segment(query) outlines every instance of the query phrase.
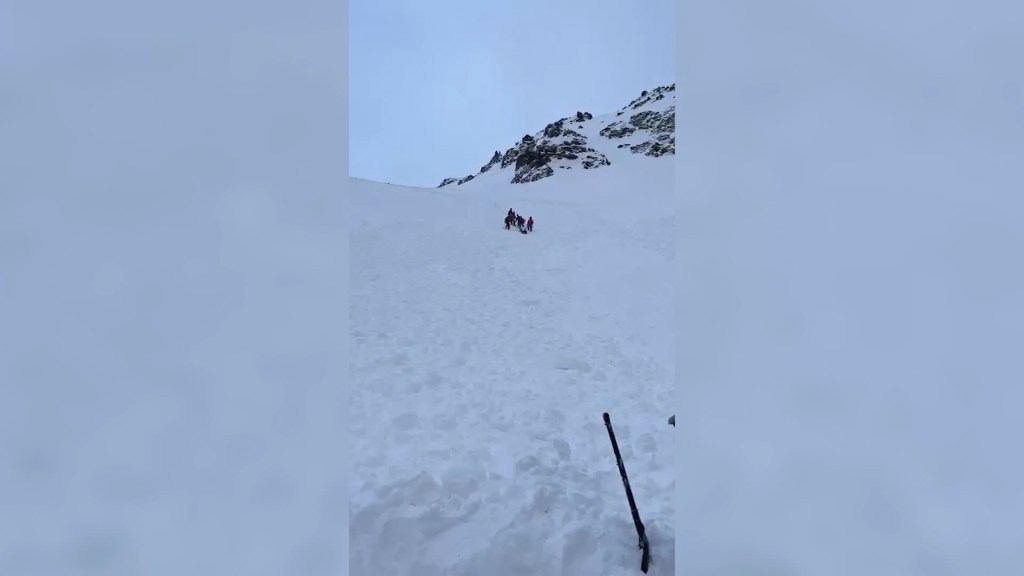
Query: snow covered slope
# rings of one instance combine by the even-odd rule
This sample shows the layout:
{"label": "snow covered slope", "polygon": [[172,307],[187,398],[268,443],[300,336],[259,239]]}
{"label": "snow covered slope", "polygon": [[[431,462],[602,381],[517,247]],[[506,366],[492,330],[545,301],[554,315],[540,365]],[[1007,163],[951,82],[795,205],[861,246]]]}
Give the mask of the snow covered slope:
{"label": "snow covered slope", "polygon": [[[469,185],[436,189],[410,188],[352,180],[351,288],[353,473],[350,526],[351,575],[637,574],[640,560],[635,531],[601,414],[610,412],[636,499],[652,544],[651,574],[674,575],[674,429],[667,425],[673,399],[672,277],[672,161],[619,150],[610,166],[522,185],[508,184],[508,173],[481,176]],[[502,220],[509,207],[536,219],[536,231],[528,236],[504,229]]]}
{"label": "snow covered slope", "polygon": [[446,178],[438,187],[466,184],[485,174],[513,183],[528,183],[552,176],[562,171],[599,169],[631,154],[640,154],[653,157],[675,154],[675,83],[645,92],[615,113],[594,117],[591,113],[578,111],[574,116],[561,118],[532,135],[528,134],[503,154],[496,150],[489,161],[478,172],[461,178]]}

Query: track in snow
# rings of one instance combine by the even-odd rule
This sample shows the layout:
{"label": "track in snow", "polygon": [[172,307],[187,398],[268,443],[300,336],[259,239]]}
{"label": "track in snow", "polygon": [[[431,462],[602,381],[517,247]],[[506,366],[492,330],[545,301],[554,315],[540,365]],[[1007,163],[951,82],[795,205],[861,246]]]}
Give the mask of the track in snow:
{"label": "track in snow", "polygon": [[[636,536],[601,414],[610,411],[653,552],[650,574],[674,574],[673,429],[666,423],[673,397],[671,275],[671,162],[639,158],[648,172],[645,192],[625,188],[637,175],[625,169],[555,178],[525,186],[499,184],[454,191],[407,188],[354,180],[351,295],[353,370],[352,427],[354,440],[350,528],[351,574],[636,574],[640,559]],[[503,228],[502,219],[509,206],[538,220],[535,233],[525,236]]]}

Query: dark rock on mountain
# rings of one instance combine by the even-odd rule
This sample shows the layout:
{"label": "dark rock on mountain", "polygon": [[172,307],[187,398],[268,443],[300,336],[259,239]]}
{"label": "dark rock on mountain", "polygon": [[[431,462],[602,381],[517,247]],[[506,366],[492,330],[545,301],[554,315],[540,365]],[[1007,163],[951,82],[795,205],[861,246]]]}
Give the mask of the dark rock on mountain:
{"label": "dark rock on mountain", "polygon": [[641,130],[646,130],[656,134],[661,134],[674,133],[675,129],[675,108],[672,107],[662,112],[650,111],[641,112],[632,116],[629,121],[631,125]]}
{"label": "dark rock on mountain", "polygon": [[[463,184],[496,167],[503,169],[515,166],[511,183],[533,182],[554,175],[553,164],[562,169],[572,169],[576,163],[584,169],[595,169],[612,164],[610,160],[598,150],[578,130],[580,124],[595,118],[590,112],[577,111],[575,116],[565,117],[549,124],[536,135],[527,134],[505,152],[495,151],[488,163],[481,167],[477,174],[459,178],[446,178],[438,187]],[[648,104],[662,100],[676,89],[673,84],[646,91],[615,114],[619,116],[634,111],[627,120],[617,120],[602,128],[598,133],[605,139],[626,139],[615,148],[629,148],[632,153],[655,157],[675,153],[674,138],[674,105],[660,110],[638,110]]]}
{"label": "dark rock on mountain", "polygon": [[663,99],[666,95],[675,91],[675,84],[673,84],[659,87],[650,92],[646,91],[642,92],[640,97],[634,100],[622,110],[618,114],[624,113],[627,109],[637,109],[649,103]]}
{"label": "dark rock on mountain", "polygon": [[550,176],[554,174],[553,168],[546,164],[538,166],[530,166],[520,170],[517,170],[515,176],[512,178],[511,183],[524,183],[533,182]]}
{"label": "dark rock on mountain", "polygon": [[481,168],[479,173],[484,173],[488,171],[496,165],[500,164],[502,157],[500,151],[495,151],[495,152],[490,161],[485,165]]}
{"label": "dark rock on mountain", "polygon": [[637,145],[630,146],[630,150],[634,153],[642,153],[647,156],[658,157],[668,154],[674,154],[675,150],[674,141],[663,142],[655,141],[647,141]]}
{"label": "dark rock on mountain", "polygon": [[440,188],[451,184],[460,185],[470,181],[474,179],[476,175],[469,175],[462,178],[447,178],[442,181],[442,183],[437,187]]}
{"label": "dark rock on mountain", "polygon": [[634,133],[636,129],[622,122],[616,122],[607,126],[600,131],[600,135],[611,139],[624,137]]}
{"label": "dark rock on mountain", "polygon": [[515,163],[516,169],[518,171],[524,168],[536,168],[546,164],[551,160],[551,154],[549,150],[543,149],[530,148],[521,152],[518,156]]}

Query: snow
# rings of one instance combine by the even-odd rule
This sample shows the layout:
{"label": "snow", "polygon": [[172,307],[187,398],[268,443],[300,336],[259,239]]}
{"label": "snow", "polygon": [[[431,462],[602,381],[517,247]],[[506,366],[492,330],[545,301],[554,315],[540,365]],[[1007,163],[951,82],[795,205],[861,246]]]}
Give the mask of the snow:
{"label": "snow", "polygon": [[1019,262],[1024,236],[1020,159],[1024,157],[1021,86],[1021,11],[994,13],[972,3],[970,14],[955,14],[950,5],[844,5],[747,2],[712,4],[687,14],[680,36],[688,73],[679,80],[686,133],[679,141],[680,218],[679,425],[679,525],[677,546],[681,574],[1019,575],[1024,569],[1020,521],[1024,514],[1024,463],[1020,454],[1024,275]]}
{"label": "snow", "polygon": [[[672,233],[671,197],[674,168],[670,159],[621,155],[601,169],[567,171],[531,184],[507,184],[510,175],[485,174],[464,185],[435,189],[409,188],[353,179],[351,183],[352,479],[350,523],[351,575],[637,574],[641,557],[635,530],[601,413],[609,412],[652,549],[651,575],[674,574],[674,429],[667,424],[673,400]],[[531,235],[505,230],[502,221],[509,207],[537,220]]]}
{"label": "snow", "polygon": [[141,8],[100,2],[54,8],[5,2],[0,67],[4,74],[0,111],[0,560],[0,575],[336,574],[344,569],[347,513],[345,420],[346,260],[342,198],[344,106],[338,104],[344,81],[336,66],[344,47],[343,10],[274,13],[266,7],[178,3]]}

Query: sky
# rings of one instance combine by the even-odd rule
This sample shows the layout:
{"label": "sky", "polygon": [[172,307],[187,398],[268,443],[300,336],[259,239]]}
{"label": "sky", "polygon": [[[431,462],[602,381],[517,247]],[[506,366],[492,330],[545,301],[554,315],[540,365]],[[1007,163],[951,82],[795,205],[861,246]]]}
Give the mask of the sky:
{"label": "sky", "polygon": [[514,4],[450,0],[436,2],[352,0],[349,5],[349,110],[350,176],[415,186],[436,186],[445,178],[476,173],[497,149],[503,152],[525,134],[538,132],[548,123],[581,110],[597,115],[616,111],[645,90],[675,82],[675,1],[655,0],[634,3],[608,0],[523,0]]}

